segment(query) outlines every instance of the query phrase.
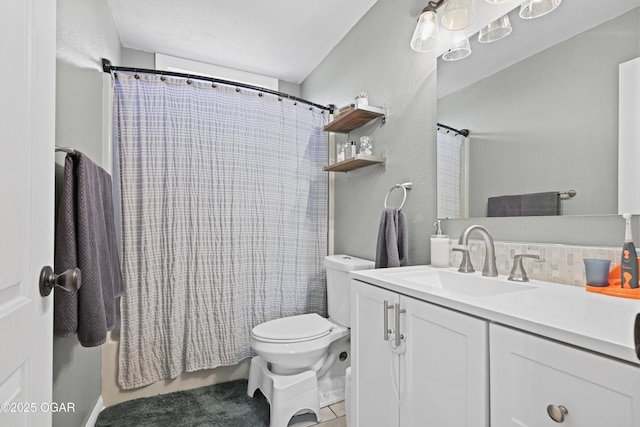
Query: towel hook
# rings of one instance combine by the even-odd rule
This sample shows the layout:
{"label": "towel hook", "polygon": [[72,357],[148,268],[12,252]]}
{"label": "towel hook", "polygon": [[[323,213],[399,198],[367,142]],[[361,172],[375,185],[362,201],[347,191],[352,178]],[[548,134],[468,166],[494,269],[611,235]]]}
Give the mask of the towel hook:
{"label": "towel hook", "polygon": [[394,189],[398,188],[402,188],[403,190],[403,199],[400,206],[398,210],[402,209],[405,203],[407,195],[407,190],[410,190],[412,187],[412,182],[404,182],[406,183],[399,184],[395,184],[388,192],[385,198],[384,203],[384,207],[388,209],[387,203],[389,195],[391,194]]}
{"label": "towel hook", "polygon": [[49,295],[54,287],[58,287],[68,292],[77,291],[81,285],[81,270],[78,268],[72,268],[58,275],[54,274],[53,270],[49,265],[42,268],[39,281],[40,294],[44,297]]}

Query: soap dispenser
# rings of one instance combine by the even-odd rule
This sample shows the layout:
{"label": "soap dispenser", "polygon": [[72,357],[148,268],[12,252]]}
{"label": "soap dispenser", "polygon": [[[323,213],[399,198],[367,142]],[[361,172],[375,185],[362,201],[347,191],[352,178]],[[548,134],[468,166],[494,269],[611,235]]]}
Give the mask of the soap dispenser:
{"label": "soap dispenser", "polygon": [[441,220],[437,220],[434,224],[436,228],[435,235],[432,235],[430,240],[431,256],[431,265],[434,267],[449,267],[449,236],[442,233]]}

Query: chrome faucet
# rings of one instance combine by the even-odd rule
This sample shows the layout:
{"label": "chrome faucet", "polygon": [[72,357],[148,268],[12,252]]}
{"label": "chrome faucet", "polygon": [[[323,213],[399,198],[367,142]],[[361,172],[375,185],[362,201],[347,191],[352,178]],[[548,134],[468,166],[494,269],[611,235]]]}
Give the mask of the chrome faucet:
{"label": "chrome faucet", "polygon": [[471,262],[468,248],[454,248],[451,250],[462,252],[462,260],[458,270],[458,272],[467,273],[471,273],[475,272],[474,268]]}
{"label": "chrome faucet", "polygon": [[459,238],[459,245],[468,246],[469,236],[474,232],[480,234],[484,241],[485,245],[485,255],[484,264],[482,272],[482,276],[494,277],[498,276],[496,262],[494,242],[492,237],[487,229],[480,225],[472,225],[463,231]]}
{"label": "chrome faucet", "polygon": [[522,262],[523,258],[530,258],[540,260],[539,255],[529,254],[516,254],[513,260],[513,265],[511,271],[509,275],[508,280],[513,281],[524,282],[528,282],[529,280],[528,276],[525,270]]}

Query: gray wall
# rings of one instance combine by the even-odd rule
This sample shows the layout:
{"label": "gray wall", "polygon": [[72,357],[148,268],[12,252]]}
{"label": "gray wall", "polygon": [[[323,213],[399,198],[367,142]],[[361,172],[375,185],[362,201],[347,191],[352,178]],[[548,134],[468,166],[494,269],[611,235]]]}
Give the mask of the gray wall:
{"label": "gray wall", "polygon": [[[103,124],[103,77],[100,61],[103,56],[116,62],[120,60],[120,43],[107,1],[57,0],[56,132],[56,145],[74,147],[91,157],[96,163],[104,165],[102,150]],[[53,402],[74,402],[75,412],[53,414],[53,425],[67,427],[84,426],[101,394],[101,347],[82,348],[76,336],[65,338],[53,337]],[[63,156],[56,155],[58,163],[64,161]]]}
{"label": "gray wall", "polygon": [[278,91],[288,94],[293,96],[300,97],[300,84],[288,82],[287,81],[279,80],[279,84]]}
{"label": "gray wall", "polygon": [[151,53],[123,47],[121,53],[121,62],[116,62],[112,61],[113,65],[118,66],[122,66],[135,67],[149,69],[155,69],[155,54]]}
{"label": "gray wall", "polygon": [[[412,265],[429,262],[429,236],[433,231],[436,212],[435,160],[436,86],[435,74],[436,60],[432,54],[419,54],[410,49],[409,43],[417,17],[424,4],[413,0],[379,0],[328,56],[302,83],[302,97],[322,104],[334,103],[340,107],[352,102],[355,95],[362,91],[367,91],[370,105],[385,106],[388,112],[386,124],[381,124],[380,119],[350,134],[348,139],[358,141],[361,135],[371,135],[375,154],[387,153],[386,171],[380,166],[371,166],[346,173],[335,173],[335,252],[373,259],[375,255],[376,240],[379,221],[387,191],[396,183],[413,181],[414,187],[409,192],[404,210],[408,218],[410,258]],[[389,201],[397,205],[401,191],[396,190]],[[345,136],[338,135],[335,139],[340,140]]]}
{"label": "gray wall", "polygon": [[[469,196],[471,217],[487,216],[487,199],[493,196],[573,189],[578,190],[578,197],[562,201],[563,215],[588,214],[612,214],[617,213],[618,65],[640,55],[638,40],[639,15],[636,9],[511,66],[443,98],[438,100],[438,121],[451,126],[470,129],[470,179]],[[464,68],[464,60],[452,65]]]}

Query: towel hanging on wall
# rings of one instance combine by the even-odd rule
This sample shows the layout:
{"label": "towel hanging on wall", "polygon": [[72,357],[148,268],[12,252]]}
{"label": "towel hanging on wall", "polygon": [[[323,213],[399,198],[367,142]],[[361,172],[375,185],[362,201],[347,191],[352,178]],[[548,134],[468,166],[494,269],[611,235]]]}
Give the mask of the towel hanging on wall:
{"label": "towel hanging on wall", "polygon": [[385,208],[382,213],[379,229],[376,253],[375,268],[398,267],[408,265],[408,252],[407,225],[405,213],[397,208]]}
{"label": "towel hanging on wall", "polygon": [[74,155],[68,154],[65,159],[64,175],[59,197],[55,242],[55,272],[59,273],[68,269],[77,267],[81,269],[83,276],[82,287],[76,292],[72,292],[56,289],[54,297],[54,333],[58,336],[70,336],[77,333],[80,343],[87,348],[105,343],[107,331],[113,329],[115,322],[115,299],[124,293],[124,289],[116,243],[112,194],[111,177],[106,171],[98,166],[82,153],[76,151]]}

